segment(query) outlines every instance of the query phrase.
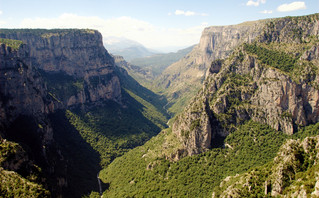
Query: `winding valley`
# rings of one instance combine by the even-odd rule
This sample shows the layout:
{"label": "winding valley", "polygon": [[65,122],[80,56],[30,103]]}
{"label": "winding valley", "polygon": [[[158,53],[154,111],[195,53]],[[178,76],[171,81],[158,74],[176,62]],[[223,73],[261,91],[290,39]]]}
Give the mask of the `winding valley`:
{"label": "winding valley", "polygon": [[[176,53],[164,54],[128,62],[121,56],[109,54],[103,45],[101,32],[89,29],[0,29],[0,167],[1,177],[0,195],[7,197],[214,197],[296,197],[300,196],[313,197],[318,196],[319,102],[319,13],[305,16],[278,18],[247,22],[236,25],[207,27],[203,31],[199,44]],[[152,68],[146,64],[155,64]],[[156,64],[162,60],[166,63]]]}

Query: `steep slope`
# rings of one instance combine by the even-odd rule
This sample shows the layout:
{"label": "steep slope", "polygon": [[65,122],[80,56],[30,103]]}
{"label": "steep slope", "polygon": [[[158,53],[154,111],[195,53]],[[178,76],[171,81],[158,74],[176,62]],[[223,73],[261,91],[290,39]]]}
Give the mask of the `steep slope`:
{"label": "steep slope", "polygon": [[127,62],[122,56],[119,56],[113,55],[115,62],[117,66],[122,68],[126,70],[129,74],[131,76],[142,85],[150,88],[155,76],[152,69],[150,68],[143,68],[139,66],[137,66]]}
{"label": "steep slope", "polygon": [[[228,136],[237,126],[250,119],[267,124],[277,130],[290,134],[296,132],[300,126],[304,126],[319,122],[318,105],[318,58],[318,15],[310,15],[312,16],[290,18],[276,19],[268,23],[259,37],[254,42],[242,44],[228,59],[221,61],[214,61],[210,69],[203,87],[182,114],[178,116],[173,125],[173,130],[183,143],[185,152],[190,155],[202,152],[212,147],[215,138]],[[221,68],[219,72],[215,72],[217,68]]]}
{"label": "steep slope", "polygon": [[[65,169],[58,168],[57,164],[61,164],[65,163],[61,156],[53,138],[53,134],[52,127],[48,119],[47,115],[55,104],[47,95],[47,91],[41,77],[30,64],[30,58],[28,49],[26,45],[21,44],[23,42],[8,40],[12,42],[21,42],[20,45],[14,48],[5,40],[2,39],[0,54],[1,58],[0,67],[0,81],[1,87],[0,94],[1,98],[0,103],[1,114],[0,131],[1,139],[5,138],[23,145],[24,152],[13,152],[11,156],[11,160],[16,158],[20,162],[13,166],[6,166],[2,164],[6,170],[15,171],[23,177],[32,177],[34,174],[33,181],[41,183],[52,192],[52,196],[60,194],[65,186],[64,179]],[[28,185],[27,181],[20,179],[14,173],[10,174],[13,178],[8,181],[21,181]],[[1,147],[5,146],[6,140],[2,140]],[[18,185],[12,184],[16,187]]]}
{"label": "steep slope", "polygon": [[[40,167],[41,170],[37,181],[50,191],[52,196],[80,197],[93,190],[98,191],[98,182],[96,176],[101,167],[110,163],[114,158],[143,143],[166,127],[167,117],[161,103],[165,103],[155,94],[139,85],[136,81],[132,80],[125,71],[115,66],[114,60],[103,47],[101,34],[93,30],[46,30],[38,29],[34,30],[20,29],[14,30],[0,29],[0,37],[5,38],[0,41],[6,45],[1,45],[0,80],[1,86],[0,95],[1,129],[0,133],[1,137],[20,144],[27,153],[28,158],[32,166]],[[22,177],[27,177],[32,173],[32,169],[28,169]]]}
{"label": "steep slope", "polygon": [[[200,39],[200,43],[196,46],[193,49],[189,54],[182,59],[166,68],[158,78],[155,83],[155,86],[160,88],[163,93],[168,97],[169,105],[169,110],[175,114],[180,112],[183,106],[185,106],[196,92],[201,86],[203,81],[204,81],[207,69],[211,66],[211,62],[218,59],[224,59],[238,46],[243,43],[253,41],[261,32],[267,20],[262,21],[248,22],[236,25],[224,26],[214,26],[205,28]],[[220,68],[215,67],[215,72],[218,72]]]}
{"label": "steep slope", "polygon": [[[244,172],[249,169],[267,163],[272,159],[282,143],[289,135],[293,137],[299,134],[318,134],[318,93],[318,72],[319,14],[306,16],[273,19],[264,24],[259,33],[254,40],[250,40],[238,46],[227,59],[213,61],[206,75],[206,79],[202,87],[181,114],[175,118],[171,128],[165,130],[142,146],[132,150],[122,157],[118,158],[107,168],[101,171],[100,176],[104,181],[110,183],[110,189],[105,192],[105,196],[110,197],[118,195],[127,196],[141,196],[204,197],[211,196],[212,189],[219,184],[222,178]],[[128,165],[133,163],[134,169],[127,170]]]}
{"label": "steep slope", "polygon": [[[45,71],[44,77],[48,79],[48,86],[49,90],[53,86],[58,86],[59,91],[50,90],[51,94],[56,95],[63,104],[68,106],[78,104],[82,104],[86,102],[94,102],[103,99],[109,99],[120,102],[121,90],[118,77],[114,73],[114,61],[104,48],[102,42],[102,36],[99,32],[92,30],[47,30],[39,29],[35,30],[23,29],[16,30],[4,29],[0,29],[0,37],[24,41],[30,49],[30,56],[31,60],[30,64],[34,67]],[[57,84],[49,84],[55,79],[62,81]],[[65,81],[74,81],[72,86],[66,85]]]}
{"label": "steep slope", "polygon": [[[273,159],[286,138],[298,137],[298,135],[289,136],[274,130],[268,126],[250,121],[240,127],[225,139],[226,148],[214,148],[204,153],[183,158],[175,162],[171,162],[165,158],[172,143],[172,132],[166,131],[153,138],[144,145],[136,148],[122,156],[114,160],[107,169],[101,171],[100,176],[104,182],[108,182],[110,186],[108,190],[104,192],[104,197],[133,197],[131,196],[140,197],[144,196],[151,197],[211,197],[214,187],[218,186],[223,179],[230,175],[234,175],[246,172],[250,169],[269,163]],[[318,134],[318,124],[307,127],[299,132],[299,135],[305,135]]]}
{"label": "steep slope", "polygon": [[[130,63],[126,62],[122,56],[113,56],[117,65],[122,68],[126,69],[130,76],[131,76],[142,85],[146,87],[155,92],[159,92],[160,90],[158,86],[154,84],[155,80],[168,66],[177,61],[181,59],[191,51],[195,47],[193,46],[184,49],[180,50],[176,53],[158,54],[142,58],[134,59],[129,62]],[[159,93],[162,95],[164,94]]]}
{"label": "steep slope", "polygon": [[22,147],[15,143],[5,140],[0,137],[0,173],[1,184],[0,187],[0,193],[2,197],[16,197],[20,196],[25,197],[47,197],[51,195],[43,186],[38,184],[40,181],[39,174],[40,172],[38,167],[31,163],[29,159],[27,154]]}
{"label": "steep slope", "polygon": [[222,181],[220,185],[215,188],[212,197],[247,197],[251,196],[255,197],[259,196],[261,197],[265,196],[284,197],[319,197],[319,181],[318,183],[319,169],[318,162],[319,136],[314,136],[316,137],[307,138],[303,140],[288,140],[280,149],[273,161],[264,166],[256,168],[244,174],[228,177]]}

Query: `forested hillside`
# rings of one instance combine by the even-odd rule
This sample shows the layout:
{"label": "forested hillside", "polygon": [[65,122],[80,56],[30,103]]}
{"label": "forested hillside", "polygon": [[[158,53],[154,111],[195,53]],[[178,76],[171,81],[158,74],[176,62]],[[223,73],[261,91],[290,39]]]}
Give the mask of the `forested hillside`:
{"label": "forested hillside", "polygon": [[[231,186],[235,190],[224,192],[224,187],[217,189],[222,179],[271,163],[279,149],[286,139],[302,138],[318,134],[318,52],[319,35],[318,28],[319,14],[300,17],[289,17],[270,20],[266,22],[255,39],[244,43],[235,48],[231,54],[225,59],[213,61],[202,87],[184,110],[173,121],[171,128],[165,130],[142,146],[135,148],[116,160],[100,173],[100,177],[111,186],[104,193],[105,197],[128,196],[138,196],[207,197],[212,196],[213,190],[216,186],[216,191],[214,195],[218,197],[218,193],[225,192],[225,196],[241,197],[253,192],[257,196],[294,194],[305,193],[309,195],[315,191],[315,184],[313,179],[308,184],[301,182],[316,170],[315,161],[311,160],[305,161],[309,154],[300,154],[305,157],[296,156],[301,162],[293,165],[295,177],[290,177],[290,172],[282,176],[284,184],[278,184],[271,179],[270,190],[264,191],[261,183],[267,180],[262,173],[266,173],[269,169],[257,168],[257,180],[252,180],[257,190],[252,186],[247,193],[246,184],[241,182],[255,173],[250,172],[243,176],[231,178],[231,183],[226,183],[225,188]],[[306,185],[305,190],[298,191],[294,186]],[[294,178],[305,178],[299,181]]]}
{"label": "forested hillside", "polygon": [[[59,30],[29,29],[0,29],[1,54],[0,81],[1,85],[0,100],[1,119],[0,123],[1,147],[6,150],[6,141],[16,144],[25,151],[24,161],[11,165],[12,158],[18,158],[21,152],[12,152],[9,158],[3,158],[2,172],[7,175],[5,184],[1,190],[5,192],[8,186],[13,186],[14,190],[8,190],[8,196],[18,196],[20,192],[26,195],[39,196],[54,196],[79,197],[99,189],[97,175],[101,168],[106,166],[117,157],[122,155],[130,149],[142,144],[165,128],[168,116],[163,107],[166,103],[165,98],[159,96],[143,87],[122,69],[116,66],[113,59],[103,47],[101,34],[94,30],[63,29]],[[20,179],[16,173],[22,174]],[[27,193],[25,188],[31,188]],[[22,184],[20,190],[18,182]],[[15,171],[10,174],[6,171]]]}

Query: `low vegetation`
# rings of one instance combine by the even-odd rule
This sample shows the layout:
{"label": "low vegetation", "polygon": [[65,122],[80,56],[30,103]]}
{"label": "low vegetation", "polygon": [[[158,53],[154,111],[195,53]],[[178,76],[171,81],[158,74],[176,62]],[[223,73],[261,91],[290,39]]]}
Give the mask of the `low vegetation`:
{"label": "low vegetation", "polygon": [[30,181],[20,176],[20,175],[13,171],[9,171],[5,170],[1,167],[0,168],[0,179],[1,183],[0,188],[0,193],[1,197],[7,198],[14,197],[28,197],[32,198],[43,197],[49,197],[50,195],[49,191],[44,188],[43,186],[36,183]]}
{"label": "low vegetation", "polygon": [[273,67],[281,70],[285,72],[291,72],[294,68],[298,57],[294,57],[290,55],[280,51],[269,50],[269,49],[262,47],[255,43],[253,44],[244,44],[244,50],[245,50],[253,54],[256,54],[259,60],[264,64],[266,64]]}
{"label": "low vegetation", "polygon": [[23,43],[23,42],[19,40],[9,39],[0,38],[0,44],[4,44],[10,47],[15,50],[19,49],[20,47]]}
{"label": "low vegetation", "polygon": [[268,197],[280,194],[289,197],[294,197],[301,194],[309,196],[313,192],[315,191],[315,187],[317,180],[317,175],[319,171],[319,167],[316,161],[316,154],[317,156],[316,146],[318,140],[318,136],[314,138],[308,138],[311,136],[318,135],[318,131],[319,123],[302,129],[298,134],[293,135],[294,140],[287,140],[280,149],[275,159],[261,166],[251,169],[246,173],[230,177],[227,178],[214,188],[214,197],[226,196],[231,194],[234,197]]}
{"label": "low vegetation", "polygon": [[[271,161],[275,156],[279,148],[287,138],[292,137],[274,130],[267,126],[254,122],[250,121],[240,127],[225,139],[226,148],[215,148],[202,154],[184,158],[177,162],[170,162],[162,155],[158,145],[162,145],[171,132],[167,131],[155,137],[142,146],[132,150],[117,159],[99,174],[103,181],[110,184],[110,188],[104,193],[106,197],[141,197],[146,196],[153,197],[157,196],[166,197],[210,197],[214,187],[219,185],[220,181],[227,176],[245,172],[252,168],[263,165]],[[318,125],[312,125],[300,130],[293,138],[318,134]]]}
{"label": "low vegetation", "polygon": [[[49,197],[50,193],[39,183],[37,175],[33,173],[24,177],[19,174],[13,170],[6,170],[3,168],[4,164],[17,163],[14,159],[15,159],[18,152],[21,158],[21,152],[24,152],[22,148],[19,144],[9,141],[0,137],[0,182],[1,180],[0,189],[0,196],[5,198],[8,197]],[[26,171],[21,171],[24,172]]]}
{"label": "low vegetation", "polygon": [[101,157],[101,166],[105,167],[117,157],[122,155],[129,150],[144,143],[153,136],[157,134],[161,129],[146,118],[143,115],[138,109],[132,108],[122,108],[119,104],[109,101],[100,106],[92,107],[84,111],[79,108],[66,111],[66,116],[71,124],[78,130],[83,139],[91,145],[93,149],[99,153]]}
{"label": "low vegetation", "polygon": [[62,72],[54,73],[49,73],[45,72],[42,70],[40,70],[41,75],[43,76],[46,82],[48,89],[50,95],[56,100],[60,102],[65,101],[71,97],[77,95],[77,93],[83,90],[84,86],[84,80],[80,78],[76,78]]}
{"label": "low vegetation", "polygon": [[85,33],[94,34],[95,32],[94,30],[88,29],[0,29],[0,34],[8,35],[11,34],[18,34],[16,33],[25,34],[30,34],[47,38],[53,36],[61,36],[70,33]]}

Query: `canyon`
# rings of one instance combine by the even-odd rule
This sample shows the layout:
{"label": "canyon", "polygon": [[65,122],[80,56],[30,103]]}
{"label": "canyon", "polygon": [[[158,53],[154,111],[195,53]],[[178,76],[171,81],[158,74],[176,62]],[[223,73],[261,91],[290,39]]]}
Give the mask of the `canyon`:
{"label": "canyon", "polygon": [[[306,195],[317,194],[317,183],[313,180],[305,188],[296,180],[301,174],[307,177],[318,174],[317,157],[318,137],[308,137],[318,135],[319,107],[318,75],[319,53],[319,14],[305,16],[280,18],[246,22],[237,25],[210,27],[204,29],[199,43],[185,56],[165,69],[155,77],[151,71],[126,62],[123,57],[109,54],[102,44],[102,36],[97,30],[83,29],[0,29],[0,140],[1,146],[0,171],[5,175],[3,185],[14,187],[1,188],[0,192],[13,193],[20,188],[13,182],[19,180],[23,189],[32,189],[23,196],[35,195],[45,197],[79,197],[103,192],[102,197],[177,196],[241,197],[250,193],[274,196]],[[248,179],[255,187],[246,185]],[[144,88],[141,83],[147,82]]]}

